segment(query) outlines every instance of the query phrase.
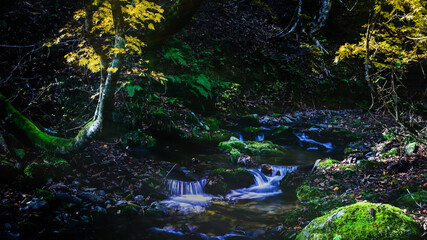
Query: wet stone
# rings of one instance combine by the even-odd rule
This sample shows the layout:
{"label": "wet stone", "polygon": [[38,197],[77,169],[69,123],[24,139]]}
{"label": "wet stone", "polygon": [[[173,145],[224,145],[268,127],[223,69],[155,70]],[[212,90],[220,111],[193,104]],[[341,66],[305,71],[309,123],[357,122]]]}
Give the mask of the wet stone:
{"label": "wet stone", "polygon": [[271,166],[272,165],[266,164],[262,164],[261,167],[261,172],[266,175],[271,176],[273,171],[273,170]]}
{"label": "wet stone", "polygon": [[80,192],[82,193],[78,193],[77,196],[85,200],[99,204],[100,204],[104,201],[102,197],[95,195],[97,194],[86,192]]}
{"label": "wet stone", "polygon": [[82,202],[82,199],[75,197],[71,196],[70,194],[61,192],[56,192],[58,193],[55,193],[56,198],[62,201],[67,202],[79,204]]}

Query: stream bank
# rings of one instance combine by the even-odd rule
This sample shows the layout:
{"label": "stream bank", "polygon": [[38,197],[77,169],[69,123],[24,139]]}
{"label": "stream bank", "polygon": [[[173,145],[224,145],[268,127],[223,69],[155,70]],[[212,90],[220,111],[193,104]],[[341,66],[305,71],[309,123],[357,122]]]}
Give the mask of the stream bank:
{"label": "stream bank", "polygon": [[[366,114],[359,111],[306,111],[284,116],[247,116],[242,119],[259,119],[255,124],[243,126],[232,124],[228,130],[239,136],[232,141],[250,140],[261,143],[270,140],[284,148],[284,156],[273,156],[254,151],[242,152],[239,156],[250,156],[257,166],[241,166],[252,175],[255,183],[248,186],[228,189],[227,193],[210,195],[204,193],[207,178],[217,171],[218,175],[224,177],[219,169],[238,169],[230,153],[222,152],[216,147],[199,147],[202,145],[174,144],[158,144],[158,149],[131,151],[119,148],[114,144],[98,142],[67,161],[71,163],[71,171],[63,177],[46,179],[45,183],[35,186],[27,186],[29,178],[18,174],[18,180],[2,185],[2,238],[76,239],[84,236],[88,239],[112,239],[119,236],[129,239],[231,239],[235,238],[258,239],[284,239],[295,237],[295,232],[300,230],[313,219],[337,207],[364,200],[388,203],[405,196],[401,190],[408,190],[419,195],[422,203],[422,191],[425,187],[425,145],[417,145],[411,154],[398,145],[399,139],[382,140],[382,131]],[[416,204],[410,211],[421,224],[425,220],[425,213]],[[316,160],[328,158],[345,159],[341,161],[322,160],[313,174],[309,174]],[[262,173],[261,164],[271,165],[271,176]],[[186,197],[182,195],[196,195],[202,198]],[[285,123],[290,128],[276,127]],[[190,206],[188,213],[182,206]],[[274,136],[273,131],[283,130]]]}

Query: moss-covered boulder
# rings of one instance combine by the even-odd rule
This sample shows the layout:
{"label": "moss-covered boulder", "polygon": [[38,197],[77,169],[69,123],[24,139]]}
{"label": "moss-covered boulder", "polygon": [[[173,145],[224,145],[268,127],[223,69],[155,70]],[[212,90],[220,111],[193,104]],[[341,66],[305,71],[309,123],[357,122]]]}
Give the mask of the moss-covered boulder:
{"label": "moss-covered boulder", "polygon": [[363,203],[358,203],[339,208],[330,213],[315,219],[308,225],[304,228],[296,238],[298,240],[335,239],[382,239],[386,240],[390,239],[420,239],[421,230],[419,226],[412,217],[404,214],[403,210],[387,204]]}
{"label": "moss-covered boulder", "polygon": [[294,190],[303,183],[307,176],[305,173],[297,171],[293,171],[295,172],[289,172],[284,176],[280,182],[280,187],[285,193],[285,191]]}
{"label": "moss-covered boulder", "polygon": [[332,158],[322,159],[318,164],[317,167],[320,168],[324,169],[329,168],[340,163],[338,160],[330,159]]}
{"label": "moss-covered boulder", "polygon": [[282,147],[269,141],[249,141],[243,142],[239,140],[230,140],[228,141],[220,142],[218,145],[221,151],[228,153],[232,155],[232,160],[238,155],[244,154],[251,155],[277,156],[283,156],[285,153],[285,149]]}
{"label": "moss-covered boulder", "polygon": [[26,166],[24,170],[25,175],[30,178],[30,180],[37,184],[46,183],[47,179],[52,178],[54,174],[53,173],[51,166],[51,164],[43,162],[42,163],[38,163],[34,162]]}
{"label": "moss-covered boulder", "polygon": [[300,185],[296,190],[296,194],[299,201],[303,202],[310,201],[322,198],[328,195],[329,191],[328,192],[325,188],[317,187],[319,186],[314,186],[307,184],[302,184],[304,185]]}
{"label": "moss-covered boulder", "polygon": [[279,127],[272,129],[274,130],[271,130],[269,134],[272,136],[276,136],[284,134],[291,134],[293,129],[289,126],[284,125]]}
{"label": "moss-covered boulder", "polygon": [[231,150],[235,149],[241,151],[239,150],[243,151],[246,147],[246,145],[244,142],[237,140],[227,140],[229,141],[224,141],[219,143],[218,146],[219,147],[221,151],[228,152],[228,153],[232,151]]}
{"label": "moss-covered boulder", "polygon": [[235,134],[229,131],[223,130],[212,130],[208,131],[204,131],[195,134],[188,138],[192,142],[203,144],[212,145],[216,145],[220,143],[221,142],[226,141],[232,137],[236,137]]}
{"label": "moss-covered boulder", "polygon": [[204,191],[209,194],[219,195],[223,195],[227,194],[230,190],[234,189],[245,188],[255,184],[255,180],[253,175],[247,170],[241,168],[232,170],[230,169],[226,169],[220,168],[222,169],[217,169],[212,171],[210,175],[207,178],[207,182],[204,188]]}
{"label": "moss-covered boulder", "polygon": [[423,204],[427,203],[427,191],[423,190],[420,191],[406,194],[400,197],[396,200],[396,204],[400,207],[405,208],[412,210],[420,207],[416,203],[424,205]]}
{"label": "moss-covered boulder", "polygon": [[35,162],[28,164],[24,170],[24,174],[32,181],[37,184],[45,183],[47,179],[52,178],[58,178],[64,175],[69,173],[71,171],[71,167],[69,163],[65,160],[61,158],[47,157],[45,161],[41,162]]}

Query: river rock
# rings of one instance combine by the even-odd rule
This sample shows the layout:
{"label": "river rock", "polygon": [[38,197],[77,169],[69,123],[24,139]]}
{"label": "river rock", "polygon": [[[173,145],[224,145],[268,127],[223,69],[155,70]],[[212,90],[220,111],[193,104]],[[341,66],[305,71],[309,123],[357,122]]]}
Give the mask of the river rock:
{"label": "river rock", "polygon": [[247,155],[242,155],[238,158],[237,163],[238,165],[243,166],[251,167],[252,166],[256,166],[256,163],[252,160],[251,156]]}
{"label": "river rock", "polygon": [[47,206],[47,202],[41,199],[37,198],[33,198],[32,201],[27,202],[27,206],[33,209],[33,210],[37,210],[42,208],[43,207]]}
{"label": "river rock", "polygon": [[382,239],[386,240],[397,239],[421,239],[421,230],[419,226],[412,217],[407,215],[400,209],[387,204],[364,203],[359,203],[339,208],[323,216],[317,218],[304,228],[296,238],[298,240],[325,239]]}
{"label": "river rock", "polygon": [[102,204],[104,201],[102,197],[96,195],[96,194],[88,192],[82,192],[77,194],[78,197],[88,201],[93,202],[98,204]]}
{"label": "river rock", "polygon": [[272,169],[271,165],[267,164],[262,164],[261,167],[261,172],[266,175],[271,176],[272,174],[273,169]]}
{"label": "river rock", "polygon": [[70,194],[61,192],[56,192],[58,193],[55,193],[56,198],[62,201],[67,202],[79,204],[82,202],[82,199],[75,197],[71,196]]}

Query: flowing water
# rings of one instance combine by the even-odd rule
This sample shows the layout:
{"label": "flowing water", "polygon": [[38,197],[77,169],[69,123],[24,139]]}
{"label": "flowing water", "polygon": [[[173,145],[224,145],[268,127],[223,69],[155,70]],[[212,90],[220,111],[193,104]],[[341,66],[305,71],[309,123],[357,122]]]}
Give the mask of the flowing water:
{"label": "flowing water", "polygon": [[[277,127],[261,127],[263,131],[255,134],[240,135],[240,140],[254,140],[258,141],[269,140],[279,144],[288,149],[285,156],[277,157],[257,156],[253,157],[254,161],[260,164],[265,163],[272,165],[272,175],[263,174],[260,168],[247,168],[253,176],[256,183],[247,188],[231,190],[226,196],[215,196],[204,193],[203,188],[206,183],[206,175],[212,170],[218,168],[236,168],[230,164],[229,157],[214,148],[202,149],[184,145],[180,145],[174,142],[164,143],[164,148],[154,151],[148,157],[160,160],[165,160],[177,163],[179,170],[185,174],[185,179],[175,179],[170,176],[165,181],[170,196],[159,204],[173,216],[153,219],[149,233],[144,239],[226,239],[239,236],[260,239],[266,234],[266,230],[279,225],[283,218],[283,213],[297,207],[299,203],[293,193],[283,193],[279,186],[282,178],[289,173],[304,165],[308,170],[316,159],[329,157],[338,158],[342,156],[342,147],[337,143],[325,142],[320,139],[311,139],[305,134],[301,132],[294,132],[284,137],[273,137],[268,132]],[[200,163],[194,164],[193,159],[199,159]],[[145,157],[150,153],[144,152]]]}

